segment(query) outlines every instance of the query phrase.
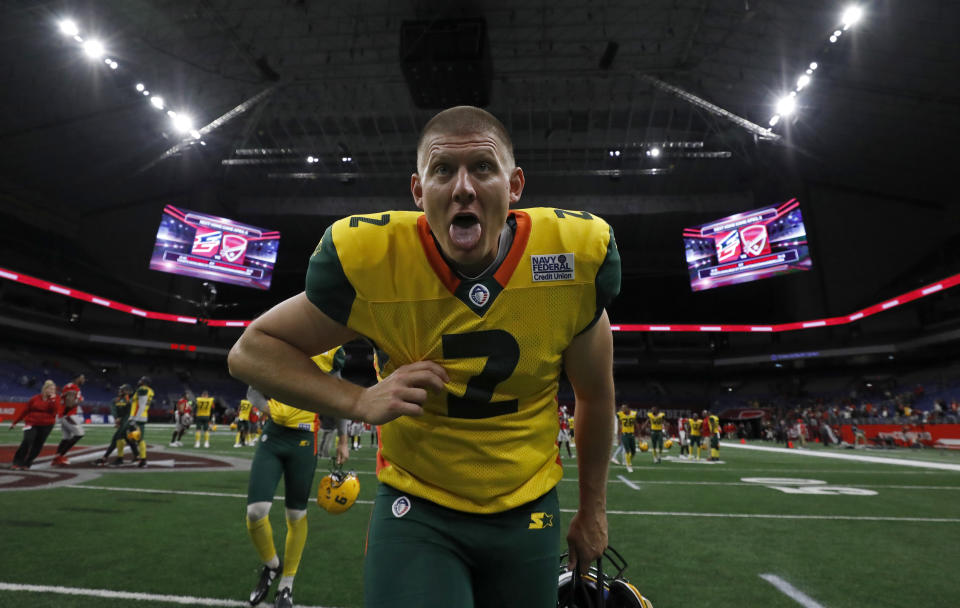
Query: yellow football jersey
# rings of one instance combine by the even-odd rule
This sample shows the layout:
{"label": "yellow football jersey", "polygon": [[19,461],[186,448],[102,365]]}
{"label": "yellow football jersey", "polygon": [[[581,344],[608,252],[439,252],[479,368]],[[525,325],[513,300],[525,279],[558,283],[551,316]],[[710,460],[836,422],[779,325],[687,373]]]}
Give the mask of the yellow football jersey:
{"label": "yellow football jersey", "polygon": [[690,432],[691,436],[697,437],[701,436],[701,429],[704,421],[702,419],[690,418],[688,421],[690,428]]}
{"label": "yellow football jersey", "polygon": [[655,416],[652,412],[648,412],[647,414],[650,424],[650,429],[653,431],[662,431],[664,422],[665,414],[663,411],[656,415]]}
{"label": "yellow football jersey", "polygon": [[558,433],[555,397],[564,351],[576,335],[591,327],[620,287],[620,262],[611,228],[602,220],[587,213],[537,208],[510,212],[507,223],[513,233],[512,244],[500,264],[475,280],[459,277],[444,260],[421,212],[395,212],[346,218],[329,227],[309,263],[306,296],[327,315],[371,340],[378,350],[378,369],[384,378],[403,365],[429,359],[445,367],[450,379],[443,394],[429,394],[421,417],[402,417],[380,427],[378,478],[393,487],[453,509],[478,513],[500,512],[534,500],[553,488],[563,475],[555,440]]}
{"label": "yellow football jersey", "polygon": [[141,385],[136,388],[132,397],[130,408],[130,421],[148,422],[148,411],[154,397],[154,391],[148,385]]}
{"label": "yellow football jersey", "polygon": [[239,406],[237,419],[243,421],[249,421],[251,409],[252,409],[252,403],[245,399],[241,399]]}
{"label": "yellow football jersey", "polygon": [[213,407],[215,401],[213,397],[199,397],[195,398],[196,408],[195,416],[206,417],[211,416]]}
{"label": "yellow football jersey", "polygon": [[617,417],[620,423],[621,431],[622,434],[633,434],[635,430],[637,412],[634,410],[628,410],[627,412],[619,411],[617,413]]}
{"label": "yellow football jersey", "polygon": [[716,434],[720,432],[720,423],[718,417],[714,415],[709,415],[708,420],[710,434]]}
{"label": "yellow football jersey", "polygon": [[[294,407],[273,399],[268,399],[270,416],[273,423],[290,428],[315,432],[318,427],[318,417],[316,413]],[[320,369],[327,373],[338,373],[342,368],[346,360],[345,350],[341,346],[311,358]]]}

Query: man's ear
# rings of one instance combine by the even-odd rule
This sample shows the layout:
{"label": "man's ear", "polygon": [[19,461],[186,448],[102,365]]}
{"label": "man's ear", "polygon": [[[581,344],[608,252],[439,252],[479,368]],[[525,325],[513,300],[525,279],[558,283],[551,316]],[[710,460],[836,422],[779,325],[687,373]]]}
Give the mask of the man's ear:
{"label": "man's ear", "polygon": [[515,167],[511,173],[509,185],[510,189],[509,203],[512,205],[516,203],[520,200],[525,183],[525,177],[523,171],[520,167]]}
{"label": "man's ear", "polygon": [[416,207],[422,210],[423,208],[422,197],[423,199],[422,185],[418,173],[413,173],[411,176],[411,182],[410,186],[412,194]]}

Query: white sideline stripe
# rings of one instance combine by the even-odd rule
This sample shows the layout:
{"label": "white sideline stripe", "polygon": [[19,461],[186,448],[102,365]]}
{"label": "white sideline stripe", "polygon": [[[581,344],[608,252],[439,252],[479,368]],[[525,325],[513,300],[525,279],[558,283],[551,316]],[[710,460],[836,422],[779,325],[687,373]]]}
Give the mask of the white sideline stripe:
{"label": "white sideline stripe", "polygon": [[[126,487],[97,486],[89,485],[65,485],[65,488],[127,492],[197,496],[201,496],[231,498],[246,498],[248,494],[193,491],[172,490],[150,489]],[[356,504],[373,504],[373,501],[356,500]],[[275,496],[274,501],[284,500],[284,496]]]}
{"label": "white sideline stripe", "polygon": [[635,490],[639,490],[642,488],[622,475],[618,475],[618,479],[631,488]]}
{"label": "white sideline stripe", "polygon": [[760,578],[770,583],[780,591],[806,608],[825,608],[824,606],[775,574],[759,574]]}
{"label": "white sideline stripe", "polygon": [[[249,603],[245,601],[172,595],[122,591],[116,591],[104,589],[90,589],[60,586],[37,585],[0,582],[0,591],[15,591],[49,593],[116,599],[162,602],[196,606],[248,607]],[[300,608],[325,608],[321,606],[309,607],[304,605]]]}
{"label": "white sideline stripe", "polygon": [[953,464],[928,461],[878,457],[844,454],[829,453],[820,451],[770,447],[726,442],[721,442],[721,446],[731,448],[762,451],[834,459],[895,465],[922,468],[929,468],[953,471],[960,471],[960,464]]}
{"label": "white sideline stripe", "polygon": [[[691,512],[650,511],[634,511],[606,510],[607,515],[632,515],[686,517],[725,518],[760,519],[811,520],[834,520],[867,521],[911,522],[934,523],[960,523],[960,518],[930,518],[883,516],[814,515],[797,514],[795,515],[775,514],[725,513]],[[576,509],[559,509],[563,512],[576,513]]]}
{"label": "white sideline stripe", "polygon": [[[658,511],[626,511],[608,510],[606,514],[621,515],[640,515],[694,517],[780,519],[821,520],[887,521],[900,522],[955,523],[960,523],[960,518],[933,518],[874,516],[816,515],[751,514],[680,512]],[[239,498],[246,498],[246,494],[153,489],[82,485],[65,485],[66,488],[144,493]],[[355,504],[364,504],[373,505],[374,501],[362,500],[357,500]],[[559,509],[566,513],[577,513],[576,509]],[[273,501],[283,500],[283,496],[276,496]]]}

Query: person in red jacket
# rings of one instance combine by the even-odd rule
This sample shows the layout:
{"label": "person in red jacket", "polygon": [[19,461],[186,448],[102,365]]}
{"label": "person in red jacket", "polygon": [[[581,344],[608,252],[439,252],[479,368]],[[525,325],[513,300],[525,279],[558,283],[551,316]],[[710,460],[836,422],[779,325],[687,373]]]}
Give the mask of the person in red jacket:
{"label": "person in red jacket", "polygon": [[28,401],[26,406],[14,420],[10,427],[11,431],[20,420],[24,420],[24,432],[23,439],[14,457],[11,469],[16,470],[28,470],[41,450],[55,423],[58,414],[61,408],[61,404],[56,385],[53,381],[48,379],[44,382],[40,394],[34,396]]}

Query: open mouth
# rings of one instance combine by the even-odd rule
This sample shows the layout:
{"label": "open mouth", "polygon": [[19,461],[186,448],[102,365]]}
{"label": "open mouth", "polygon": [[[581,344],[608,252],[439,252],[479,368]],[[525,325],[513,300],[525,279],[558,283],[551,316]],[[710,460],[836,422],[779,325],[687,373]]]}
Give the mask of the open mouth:
{"label": "open mouth", "polygon": [[454,245],[459,248],[466,250],[470,250],[478,245],[482,236],[482,228],[479,218],[471,213],[464,212],[456,214],[451,222],[449,229],[449,235]]}

